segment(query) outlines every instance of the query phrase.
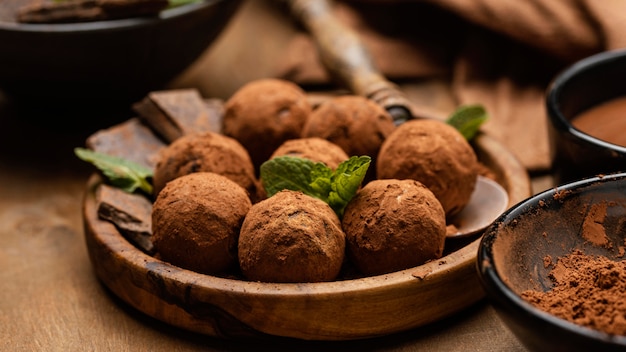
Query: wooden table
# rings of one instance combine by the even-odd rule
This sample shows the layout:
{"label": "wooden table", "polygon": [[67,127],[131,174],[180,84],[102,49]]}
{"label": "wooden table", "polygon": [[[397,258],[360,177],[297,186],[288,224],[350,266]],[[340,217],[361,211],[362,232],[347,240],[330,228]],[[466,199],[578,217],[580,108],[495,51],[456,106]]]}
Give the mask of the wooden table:
{"label": "wooden table", "polygon": [[[87,254],[83,237],[81,203],[87,177],[94,169],[74,156],[72,148],[84,145],[85,138],[97,130],[125,120],[131,112],[122,110],[107,116],[78,114],[74,116],[61,112],[21,110],[25,107],[0,96],[0,268],[0,349],[8,351],[214,351],[264,349],[315,350],[319,349],[407,351],[521,351],[525,350],[499,319],[490,305],[483,301],[447,319],[422,328],[394,335],[363,341],[337,342],[314,342],[277,340],[265,341],[228,341],[194,334],[171,327],[135,311],[111,295],[95,278]],[[544,187],[547,181],[538,179],[537,187]]]}

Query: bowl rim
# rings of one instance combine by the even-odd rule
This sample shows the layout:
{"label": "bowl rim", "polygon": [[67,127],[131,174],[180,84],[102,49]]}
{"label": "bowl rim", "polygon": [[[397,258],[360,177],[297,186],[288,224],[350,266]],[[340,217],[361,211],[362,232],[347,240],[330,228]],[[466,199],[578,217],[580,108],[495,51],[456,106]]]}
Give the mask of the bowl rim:
{"label": "bowl rim", "polygon": [[512,290],[499,274],[494,263],[493,246],[497,236],[498,229],[502,224],[513,221],[519,215],[533,209],[541,200],[552,199],[557,193],[570,191],[574,192],[595,184],[602,184],[614,181],[626,179],[626,172],[619,172],[609,174],[590,177],[557,186],[534,195],[522,201],[505,211],[485,232],[480,240],[477,258],[477,267],[480,281],[485,289],[488,298],[492,301],[501,301],[506,304],[515,307],[515,310],[542,322],[555,326],[570,333],[582,335],[586,338],[597,340],[606,344],[613,344],[619,346],[626,346],[626,336],[614,335],[590,328],[582,326],[558,317],[533,306]]}
{"label": "bowl rim", "polygon": [[233,0],[201,0],[197,2],[163,10],[157,16],[148,16],[86,22],[37,24],[32,23],[4,22],[0,20],[0,31],[19,33],[36,33],[40,32],[51,33],[78,33],[108,31],[150,26],[162,21],[168,21],[185,16],[196,11],[210,7],[220,2]]}
{"label": "bowl rim", "polygon": [[576,138],[586,143],[602,148],[613,150],[622,154],[626,155],[626,147],[611,143],[592,136],[578,129],[561,113],[559,99],[561,93],[562,87],[566,86],[569,81],[602,63],[612,62],[626,58],[626,49],[622,48],[600,52],[579,60],[563,70],[551,81],[547,89],[546,100],[546,106],[548,119],[553,123],[558,130],[563,130],[571,134]]}

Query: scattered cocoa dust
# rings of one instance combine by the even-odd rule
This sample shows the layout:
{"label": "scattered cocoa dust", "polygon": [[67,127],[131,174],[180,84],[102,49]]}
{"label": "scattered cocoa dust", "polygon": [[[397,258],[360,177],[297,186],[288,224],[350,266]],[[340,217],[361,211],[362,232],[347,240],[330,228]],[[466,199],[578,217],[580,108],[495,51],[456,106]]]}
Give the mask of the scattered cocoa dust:
{"label": "scattered cocoa dust", "polygon": [[556,189],[554,195],[553,194],[553,199],[557,200],[561,200],[565,198],[567,195],[571,193],[571,191],[567,190],[562,190]]}
{"label": "scattered cocoa dust", "polygon": [[626,335],[626,280],[626,261],[613,261],[603,256],[589,256],[578,250],[574,250],[571,254],[559,258],[556,264],[549,274],[550,279],[554,282],[554,287],[548,292],[529,290],[522,293],[522,298],[538,308],[556,316],[574,323],[613,335]]}
{"label": "scattered cocoa dust", "polygon": [[548,256],[545,256],[543,261],[544,265],[544,269],[545,267],[546,269],[552,265],[552,257],[550,255],[546,255]]}

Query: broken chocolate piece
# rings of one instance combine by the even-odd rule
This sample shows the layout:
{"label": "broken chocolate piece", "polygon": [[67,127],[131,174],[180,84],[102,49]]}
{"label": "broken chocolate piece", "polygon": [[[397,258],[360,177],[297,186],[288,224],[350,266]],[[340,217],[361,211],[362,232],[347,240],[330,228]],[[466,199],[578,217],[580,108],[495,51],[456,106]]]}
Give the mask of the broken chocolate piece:
{"label": "broken chocolate piece", "polygon": [[144,16],[156,15],[170,4],[167,0],[68,0],[66,1],[48,1],[31,3],[20,8],[17,14],[17,21],[24,23],[64,23],[98,21]]}
{"label": "broken chocolate piece", "polygon": [[213,132],[221,133],[222,125],[221,121],[222,121],[224,110],[224,100],[217,98],[209,98],[204,100],[205,107],[207,111],[209,119],[209,130]]}
{"label": "broken chocolate piece", "polygon": [[144,99],[132,105],[132,109],[158,134],[169,144],[170,143],[182,136],[182,131],[170,120],[166,114],[159,109],[157,105],[153,103],[149,97],[145,97]]}
{"label": "broken chocolate piece", "polygon": [[107,129],[100,130],[89,137],[86,142],[86,146],[94,151],[123,158],[134,162],[152,169],[155,167],[158,156],[158,151],[165,146],[165,143],[154,134],[151,129],[146,126],[137,118],[132,118],[125,122]]}
{"label": "broken chocolate piece", "polygon": [[152,236],[152,221],[151,217],[152,207],[152,202],[145,197],[139,194],[130,194],[118,188],[104,184],[100,184],[96,191],[96,199],[98,212],[98,216],[102,219],[112,222],[120,231],[125,238],[130,242],[147,253],[152,253],[153,249]]}
{"label": "broken chocolate piece", "polygon": [[150,99],[169,117],[182,132],[184,135],[192,132],[203,132],[209,130],[210,126],[206,107],[202,98],[197,90],[193,89],[177,89],[179,90],[161,91],[156,91],[149,94]]}
{"label": "broken chocolate piece", "polygon": [[142,118],[159,134],[168,142],[170,143],[184,135],[191,133],[211,131],[216,132],[220,129],[219,119],[221,116],[221,103],[217,100],[211,100],[209,104],[200,95],[196,89],[174,89],[176,90],[157,91],[149,93],[147,97],[132,106],[133,110]]}

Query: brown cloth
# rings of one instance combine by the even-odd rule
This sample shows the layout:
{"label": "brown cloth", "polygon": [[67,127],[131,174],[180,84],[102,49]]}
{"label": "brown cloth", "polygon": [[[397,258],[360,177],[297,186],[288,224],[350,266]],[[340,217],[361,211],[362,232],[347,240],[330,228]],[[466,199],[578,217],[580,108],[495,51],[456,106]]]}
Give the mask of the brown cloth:
{"label": "brown cloth", "polygon": [[[404,82],[413,79],[444,79],[455,106],[478,103],[485,106],[491,118],[482,129],[501,141],[532,172],[541,172],[550,169],[547,124],[544,99],[550,81],[562,70],[577,60],[598,52],[626,46],[626,2],[617,0],[536,0],[514,1],[490,0],[407,0],[403,1],[365,0],[343,0],[334,2],[333,11],[341,21],[356,31],[372,54],[376,65],[389,80]],[[248,28],[238,30],[241,45],[247,46],[223,60],[224,64],[240,63],[256,69],[253,73],[250,68],[237,71],[238,75],[252,79],[268,76],[288,79],[303,85],[323,84],[331,81],[318,59],[316,49],[310,37],[287,14],[276,9],[276,3],[262,5],[261,1],[249,1],[233,25],[245,23]],[[255,59],[241,58],[246,51]],[[221,69],[218,61],[213,70]],[[453,111],[440,111],[445,115]]]}

